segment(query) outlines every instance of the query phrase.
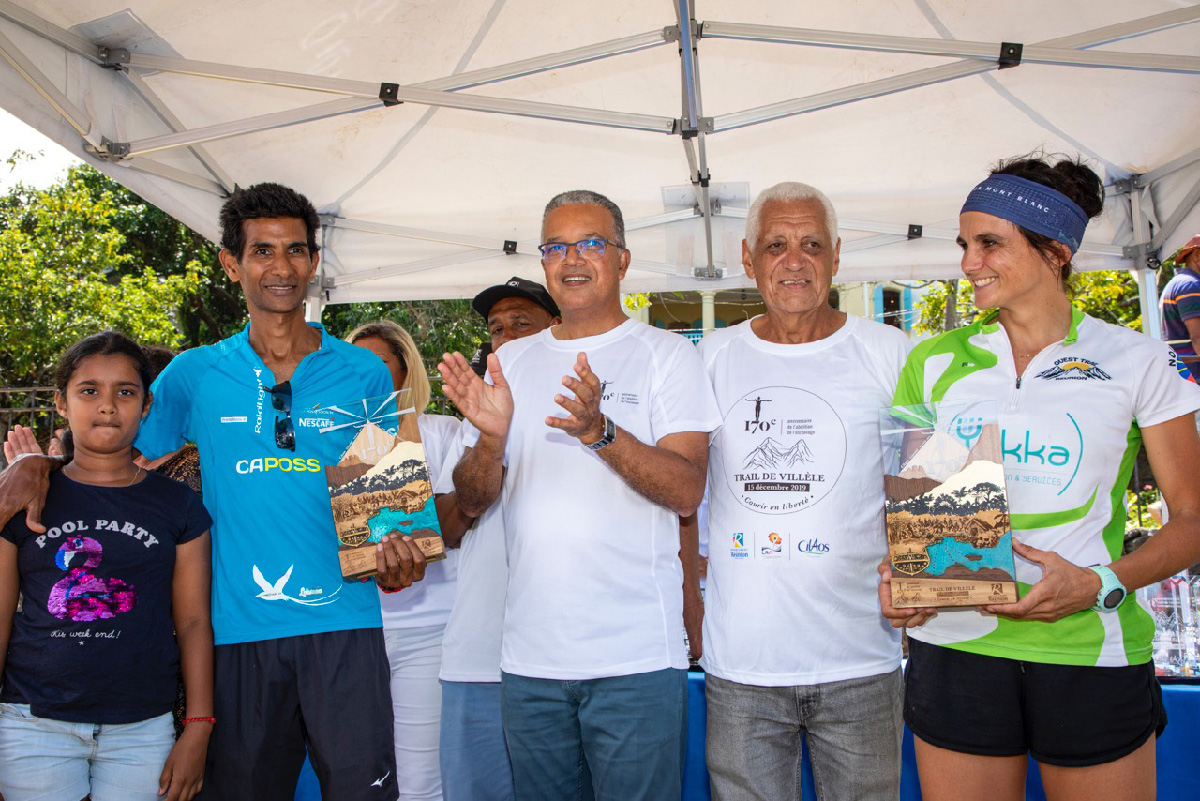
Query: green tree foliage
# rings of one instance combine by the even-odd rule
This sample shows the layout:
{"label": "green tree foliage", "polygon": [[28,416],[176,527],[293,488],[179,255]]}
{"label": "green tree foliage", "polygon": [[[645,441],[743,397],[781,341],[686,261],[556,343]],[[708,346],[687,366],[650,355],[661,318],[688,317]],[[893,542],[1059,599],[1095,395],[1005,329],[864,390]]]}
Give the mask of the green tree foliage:
{"label": "green tree foliage", "polygon": [[[389,319],[399,324],[413,336],[427,370],[436,378],[436,366],[444,353],[458,351],[469,359],[480,342],[488,336],[484,320],[471,308],[469,299],[340,304],[326,307],[323,314],[323,322],[330,334],[343,338],[359,325],[383,319]],[[440,382],[434,381],[434,396],[441,396]]]}
{"label": "green tree foliage", "polygon": [[[1075,274],[1070,280],[1070,292],[1073,305],[1087,313],[1102,320],[1141,331],[1142,327],[1137,284],[1128,271],[1100,271]],[[950,328],[957,327],[952,323],[955,316],[959,326],[971,323],[979,313],[973,303],[973,293],[969,282],[964,280],[950,281],[934,281],[926,290],[917,305],[918,319],[914,327],[920,334],[936,334],[947,330],[947,304],[951,296],[952,288],[956,288],[956,301],[952,310]]]}
{"label": "green tree foliage", "polygon": [[193,260],[173,275],[161,275],[129,252],[127,241],[113,223],[119,208],[110,192],[91,189],[77,170],[46,191],[18,185],[0,198],[0,327],[5,345],[0,351],[0,385],[25,386],[48,383],[56,357],[68,344],[84,336],[109,328],[117,328],[142,341],[178,346],[183,342],[174,320],[174,311],[200,288],[200,265]]}
{"label": "green tree foliage", "polygon": [[[247,319],[239,288],[226,276],[217,259],[218,248],[202,236],[128,189],[88,165],[80,165],[69,170],[68,181],[79,182],[96,201],[107,197],[114,208],[108,222],[123,238],[118,252],[130,258],[129,265],[150,266],[161,276],[186,276],[190,270],[198,269],[201,279],[197,289],[188,295],[175,315],[176,325],[182,336],[182,347],[195,347],[228,337],[245,326]],[[125,276],[127,268],[117,268]]]}

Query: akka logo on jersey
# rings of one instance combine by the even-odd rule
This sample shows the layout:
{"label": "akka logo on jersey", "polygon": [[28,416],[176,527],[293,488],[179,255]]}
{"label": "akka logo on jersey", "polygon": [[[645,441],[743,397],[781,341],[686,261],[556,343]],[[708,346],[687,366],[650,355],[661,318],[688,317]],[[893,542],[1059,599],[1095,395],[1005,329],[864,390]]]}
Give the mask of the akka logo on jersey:
{"label": "akka logo on jersey", "polygon": [[772,532],[767,535],[767,544],[760,546],[760,555],[764,558],[782,558],[783,552],[783,540],[780,534]]}
{"label": "akka logo on jersey", "polygon": [[749,558],[749,553],[745,546],[745,540],[744,533],[740,532],[733,534],[732,539],[733,546],[730,552],[731,558]]}
{"label": "akka logo on jersey", "polygon": [[1036,375],[1036,377],[1048,380],[1111,380],[1111,376],[1101,369],[1096,362],[1087,359],[1076,357],[1064,357],[1055,361],[1054,366]]}
{"label": "akka logo on jersey", "polygon": [[846,434],[844,425],[829,403],[813,393],[793,387],[770,386],[752,390],[730,406],[720,430],[727,487],[746,509],[767,514],[785,514],[805,508],[826,496],[839,479],[846,460]]}
{"label": "akka logo on jersey", "polygon": [[1002,429],[1000,443],[1005,474],[1010,487],[1015,483],[1034,484],[1053,489],[1060,495],[1072,484],[1078,473],[1084,445],[1082,431],[1073,415],[1065,413],[1066,420],[1041,426],[1037,432],[1026,429]]}

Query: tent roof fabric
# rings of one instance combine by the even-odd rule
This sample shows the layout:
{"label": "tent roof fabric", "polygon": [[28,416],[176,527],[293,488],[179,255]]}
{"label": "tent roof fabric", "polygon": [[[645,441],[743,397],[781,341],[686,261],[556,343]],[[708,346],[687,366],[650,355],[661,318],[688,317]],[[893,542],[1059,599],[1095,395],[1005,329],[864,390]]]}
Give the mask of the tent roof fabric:
{"label": "tent roof fabric", "polygon": [[800,180],[822,189],[838,208],[843,246],[839,281],[957,277],[957,213],[967,192],[997,160],[1035,150],[1084,155],[1110,184],[1106,215],[1093,223],[1076,265],[1084,269],[1130,269],[1160,249],[1165,256],[1199,229],[1200,129],[1200,7],[1159,0],[986,1],[930,0],[777,3],[759,0],[545,4],[536,0],[394,0],[176,3],[172,0],[0,0],[0,105],[213,240],[218,210],[229,189],[271,179],[308,194],[324,219],[322,302],[464,297],[515,274],[538,278],[539,219],[546,200],[564,189],[595,188],[623,206],[634,260],[625,290],[716,289],[749,285],[740,265],[745,209],[756,193],[780,180]]}

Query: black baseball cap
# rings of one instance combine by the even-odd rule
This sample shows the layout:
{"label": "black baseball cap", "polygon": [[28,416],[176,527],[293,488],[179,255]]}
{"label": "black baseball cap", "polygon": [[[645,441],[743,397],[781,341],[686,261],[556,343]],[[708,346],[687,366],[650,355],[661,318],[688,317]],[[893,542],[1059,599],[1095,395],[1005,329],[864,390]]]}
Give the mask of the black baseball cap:
{"label": "black baseball cap", "polygon": [[554,317],[561,316],[558,306],[542,284],[514,276],[505,283],[488,288],[476,295],[472,301],[472,308],[486,320],[491,309],[499,300],[510,297],[515,297],[528,299],[544,309]]}

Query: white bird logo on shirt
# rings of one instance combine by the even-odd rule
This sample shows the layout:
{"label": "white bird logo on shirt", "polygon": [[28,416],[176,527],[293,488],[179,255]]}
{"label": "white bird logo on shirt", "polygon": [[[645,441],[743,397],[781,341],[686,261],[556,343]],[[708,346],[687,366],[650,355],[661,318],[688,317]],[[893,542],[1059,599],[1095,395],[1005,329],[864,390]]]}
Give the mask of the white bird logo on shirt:
{"label": "white bird logo on shirt", "polygon": [[292,600],[283,593],[283,589],[290,577],[294,566],[290,566],[284,575],[273,585],[266,580],[257,565],[254,565],[252,571],[254,580],[262,590],[256,597],[266,600]]}
{"label": "white bird logo on shirt", "polygon": [[[252,575],[261,592],[255,597],[269,601],[281,600],[289,601],[306,606],[321,606],[335,602],[342,589],[341,584],[331,595],[315,598],[298,598],[284,593],[284,589],[292,574],[295,565],[290,566],[280,579],[273,584],[266,579],[258,566],[254,565],[252,569]],[[301,595],[305,595],[305,590],[301,587]]]}

